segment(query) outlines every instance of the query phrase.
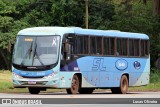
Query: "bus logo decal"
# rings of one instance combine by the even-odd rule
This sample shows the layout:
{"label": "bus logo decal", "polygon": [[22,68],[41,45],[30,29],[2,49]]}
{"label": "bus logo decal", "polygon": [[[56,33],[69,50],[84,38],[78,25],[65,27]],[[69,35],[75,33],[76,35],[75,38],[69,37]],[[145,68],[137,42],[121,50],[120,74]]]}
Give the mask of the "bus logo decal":
{"label": "bus logo decal", "polygon": [[116,61],[116,65],[115,63],[117,69],[122,71],[126,69],[128,66],[128,65],[127,61],[123,59],[120,59]]}
{"label": "bus logo decal", "polygon": [[98,70],[102,71],[106,71],[106,67],[104,65],[104,58],[94,58],[93,63],[92,71],[98,71]]}
{"label": "bus logo decal", "polygon": [[140,62],[136,61],[135,60],[134,64],[133,64],[135,69],[137,69],[137,70],[141,68],[141,66]]}

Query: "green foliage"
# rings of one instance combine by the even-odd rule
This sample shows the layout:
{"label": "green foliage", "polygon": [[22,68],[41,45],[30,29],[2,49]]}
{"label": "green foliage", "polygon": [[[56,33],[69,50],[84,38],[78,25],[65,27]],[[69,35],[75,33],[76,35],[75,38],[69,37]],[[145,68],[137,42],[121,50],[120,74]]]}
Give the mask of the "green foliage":
{"label": "green foliage", "polygon": [[50,25],[55,26],[53,25],[60,26],[77,26],[81,27],[84,26],[84,22],[85,8],[84,1],[78,0],[60,0],[58,1],[54,1],[52,6],[51,13],[52,17],[50,19],[51,23],[50,21]]}
{"label": "green foliage", "polygon": [[[16,35],[19,30],[27,27],[38,26],[74,26],[85,27],[85,1],[79,0],[14,0],[11,2],[7,0],[1,0],[0,3],[0,30],[1,34],[0,39],[0,47],[6,50],[8,43],[10,40],[13,45],[15,40]],[[114,14],[114,7],[112,3],[110,1],[109,3],[105,0],[93,0],[95,1],[90,1],[89,6],[90,15],[89,16],[90,28],[101,28],[105,29],[105,28],[107,24]]]}
{"label": "green foliage", "polygon": [[160,71],[157,69],[151,69],[150,80],[151,83],[155,83],[160,82]]}
{"label": "green foliage", "polygon": [[[114,28],[119,30],[133,32],[147,33],[148,34],[151,29],[152,31],[152,24],[153,24],[152,22],[153,18],[151,14],[152,10],[151,3],[147,5],[146,5],[139,3],[133,3],[135,4],[130,3],[130,5],[128,4],[130,6],[125,7],[125,6],[121,4],[117,5],[116,10],[117,8],[116,12],[116,16],[115,14],[113,18],[114,19],[113,23],[111,23],[112,28],[114,29]],[[130,9],[125,9],[128,7]]]}
{"label": "green foliage", "polygon": [[[85,0],[0,0],[0,48],[4,50],[8,48],[9,43],[14,44],[15,42],[16,35],[18,31],[24,28],[30,27],[41,26],[76,26],[80,27],[85,28]],[[154,66],[154,63],[160,55],[160,29],[159,31],[160,25],[160,18],[152,16],[153,9],[152,0],[147,0],[146,4],[137,0],[129,0],[127,3],[126,0],[89,0],[89,28],[94,29],[118,30],[132,32],[136,32],[148,34],[150,37],[151,51],[151,65]],[[11,54],[5,54],[5,55],[9,56],[10,59]]]}
{"label": "green foliage", "polygon": [[153,67],[155,66],[155,62],[158,57],[159,57],[160,49],[160,29],[159,31],[160,25],[160,20],[158,17],[154,17],[152,14],[153,8],[152,1],[148,0],[147,4],[144,4],[140,2],[136,1],[132,1],[125,4],[125,3],[120,2],[116,2],[115,5],[116,6],[115,10],[116,14],[113,16],[113,20],[108,27],[109,29],[113,29],[118,30],[132,32],[144,33],[148,35],[149,35],[150,39],[150,44],[151,62],[151,66]]}
{"label": "green foliage", "polygon": [[[72,26],[85,27],[85,1],[79,0],[58,0],[60,1],[55,0],[51,0],[47,2],[43,1],[44,2],[40,2],[41,0],[38,2],[36,0],[32,0],[32,2],[24,2],[24,0],[21,4],[20,2],[17,4],[18,14],[15,16],[22,20],[21,21],[26,23],[26,26],[28,23],[28,26]],[[113,14],[114,16],[114,6],[112,3],[105,0],[99,0],[101,1],[96,0],[94,1],[90,1],[89,4],[89,22],[90,28],[94,28],[105,29],[105,28],[108,23],[110,19],[111,21]],[[30,8],[29,10],[26,8]]]}
{"label": "green foliage", "polygon": [[113,3],[114,2],[112,2],[108,0],[92,0],[94,1],[90,1],[89,4],[89,28],[98,29],[107,29],[107,28],[112,20],[113,20],[113,16],[115,15],[115,10],[114,12],[115,7]]}
{"label": "green foliage", "polygon": [[0,3],[0,14],[3,15],[10,15],[8,14],[16,13],[16,7],[12,4],[14,3],[12,3],[8,0],[1,0]]}

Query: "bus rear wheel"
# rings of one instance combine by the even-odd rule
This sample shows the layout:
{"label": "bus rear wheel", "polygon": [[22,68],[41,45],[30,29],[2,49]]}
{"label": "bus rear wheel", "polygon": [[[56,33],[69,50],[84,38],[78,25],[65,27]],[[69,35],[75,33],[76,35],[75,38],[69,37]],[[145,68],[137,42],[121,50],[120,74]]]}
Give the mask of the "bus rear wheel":
{"label": "bus rear wheel", "polygon": [[40,93],[40,89],[38,88],[29,87],[28,89],[30,94],[39,94]]}
{"label": "bus rear wheel", "polygon": [[78,90],[79,92],[80,85],[80,81],[77,75],[75,74],[73,77],[72,81],[71,88],[67,89],[66,90],[68,94],[75,94],[79,93]]}
{"label": "bus rear wheel", "polygon": [[126,94],[128,90],[128,79],[126,75],[123,75],[121,78],[120,83],[120,87],[112,88],[111,89],[112,93],[115,94]]}

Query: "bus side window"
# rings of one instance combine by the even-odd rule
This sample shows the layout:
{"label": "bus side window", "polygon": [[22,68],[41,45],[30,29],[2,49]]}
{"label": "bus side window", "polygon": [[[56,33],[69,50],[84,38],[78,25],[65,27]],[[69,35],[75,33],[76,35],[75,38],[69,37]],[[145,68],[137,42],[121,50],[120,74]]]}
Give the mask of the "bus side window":
{"label": "bus side window", "polygon": [[96,37],[95,36],[91,36],[90,39],[90,53],[92,54],[96,54],[97,49],[96,46]]}
{"label": "bus side window", "polygon": [[102,37],[96,37],[96,47],[97,49],[96,54],[98,55],[102,55]]}

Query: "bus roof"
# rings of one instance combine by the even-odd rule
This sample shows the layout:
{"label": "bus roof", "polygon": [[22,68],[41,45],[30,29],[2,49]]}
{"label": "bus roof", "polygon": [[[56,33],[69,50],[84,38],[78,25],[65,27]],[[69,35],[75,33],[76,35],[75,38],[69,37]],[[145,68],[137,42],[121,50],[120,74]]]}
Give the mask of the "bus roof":
{"label": "bus roof", "polygon": [[85,34],[90,35],[103,36],[116,37],[131,38],[133,38],[148,39],[150,38],[145,34],[139,33],[124,32],[113,30],[102,30],[88,29],[84,29],[77,27],[34,27],[32,28],[27,28],[22,30],[18,32],[18,35],[29,35],[27,36],[32,35],[32,36],[35,35],[41,36],[44,35],[42,36],[47,35],[62,35],[68,33],[74,33],[76,34],[87,35]]}

